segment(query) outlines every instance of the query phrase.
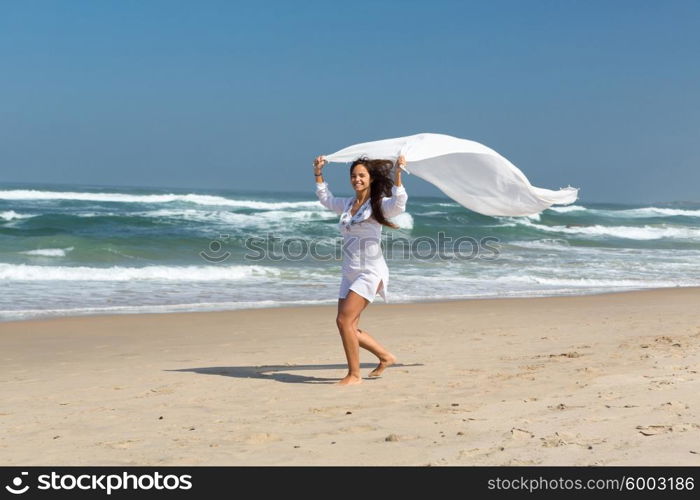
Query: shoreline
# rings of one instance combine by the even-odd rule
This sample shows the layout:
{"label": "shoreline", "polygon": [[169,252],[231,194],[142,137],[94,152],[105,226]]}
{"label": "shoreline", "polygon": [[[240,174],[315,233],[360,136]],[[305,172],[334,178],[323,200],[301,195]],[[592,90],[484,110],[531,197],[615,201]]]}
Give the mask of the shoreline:
{"label": "shoreline", "polygon": [[[335,299],[330,299],[332,303],[326,304],[287,304],[229,309],[174,310],[162,311],[124,312],[120,313],[110,312],[103,312],[42,316],[34,316],[23,319],[0,319],[0,326],[9,323],[48,320],[60,318],[97,317],[107,316],[181,314],[246,311],[253,310],[273,310],[283,308],[336,307]],[[374,303],[368,304],[368,308],[378,305],[404,305],[417,304],[448,303],[464,301],[484,300],[519,299],[534,299],[587,296],[628,293],[674,289],[696,289],[700,290],[700,286],[677,286],[640,288],[608,291],[591,291],[583,293],[563,293],[548,295],[535,295],[489,296],[463,297],[451,299],[444,298],[399,302],[392,302],[387,304],[380,300],[378,295]],[[171,307],[187,306],[191,304],[173,304],[154,307]],[[128,308],[133,306],[115,306]]]}
{"label": "shoreline", "polygon": [[[334,385],[346,372],[345,358],[335,324],[335,305],[180,313],[96,315],[0,322],[3,404],[0,414],[0,458],[5,465],[684,465],[700,465],[700,408],[697,401],[700,359],[700,287],[675,287],[588,295],[403,303],[367,308],[359,324],[399,358],[382,376],[348,388]],[[360,352],[363,377],[377,364],[371,353]]]}

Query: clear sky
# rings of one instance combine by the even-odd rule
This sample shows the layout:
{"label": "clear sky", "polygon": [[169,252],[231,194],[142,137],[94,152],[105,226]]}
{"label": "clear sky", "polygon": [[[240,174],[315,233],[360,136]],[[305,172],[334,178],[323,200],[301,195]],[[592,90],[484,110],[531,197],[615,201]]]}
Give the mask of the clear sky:
{"label": "clear sky", "polygon": [[[555,189],[569,185],[581,188],[581,201],[645,202],[700,199],[700,1],[574,1],[570,0],[466,1],[154,1],[0,0],[0,182],[29,182],[159,186],[313,192],[312,158],[355,143],[426,132],[444,133],[481,142],[509,158],[537,186]],[[331,164],[326,169],[338,192],[350,192],[345,164]],[[440,192],[422,179],[405,176],[413,194],[434,195]]]}

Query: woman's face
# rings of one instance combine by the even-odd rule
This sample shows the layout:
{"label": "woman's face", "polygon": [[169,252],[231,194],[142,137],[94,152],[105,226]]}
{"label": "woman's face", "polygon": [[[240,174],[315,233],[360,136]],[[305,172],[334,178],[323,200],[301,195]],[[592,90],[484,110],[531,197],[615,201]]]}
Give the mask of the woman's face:
{"label": "woman's face", "polygon": [[362,164],[357,164],[353,169],[350,176],[351,184],[356,193],[359,193],[369,188],[371,181],[369,172],[366,167]]}

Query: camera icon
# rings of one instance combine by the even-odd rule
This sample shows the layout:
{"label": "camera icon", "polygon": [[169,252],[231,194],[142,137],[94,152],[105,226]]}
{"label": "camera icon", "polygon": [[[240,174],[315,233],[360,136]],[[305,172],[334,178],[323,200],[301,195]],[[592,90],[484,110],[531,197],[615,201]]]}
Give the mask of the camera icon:
{"label": "camera icon", "polygon": [[[209,254],[205,251],[198,252],[202,258],[208,262],[213,263],[220,263],[226,260],[231,256],[231,252],[226,251],[219,255],[215,255],[222,251],[222,245],[221,241],[217,240],[212,240],[209,245],[209,249],[214,255]],[[221,234],[219,237],[225,242],[231,237],[227,234]]]}
{"label": "camera icon", "polygon": [[21,472],[21,475],[16,477],[12,479],[12,485],[6,485],[5,487],[7,491],[13,494],[23,494],[29,489],[29,485],[22,486],[23,480],[23,476],[28,476],[28,472]]}

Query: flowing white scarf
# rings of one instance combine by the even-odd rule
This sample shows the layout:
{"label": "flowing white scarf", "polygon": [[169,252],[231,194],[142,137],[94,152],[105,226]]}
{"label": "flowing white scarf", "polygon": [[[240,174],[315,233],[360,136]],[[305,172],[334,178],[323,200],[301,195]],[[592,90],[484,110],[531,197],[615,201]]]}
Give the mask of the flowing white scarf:
{"label": "flowing white scarf", "polygon": [[433,184],[448,196],[466,208],[485,215],[496,216],[519,216],[536,214],[554,204],[572,204],[577,198],[579,189],[569,186],[556,191],[532,186],[523,173],[514,165],[495,151],[477,142],[441,134],[424,133],[409,136],[363,143],[350,146],[325,157],[328,162],[351,162],[361,156],[366,156],[372,159],[387,159],[394,160],[403,154],[408,163],[404,170]]}

